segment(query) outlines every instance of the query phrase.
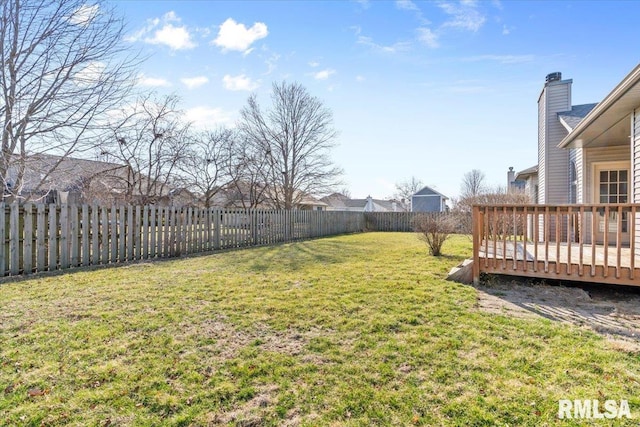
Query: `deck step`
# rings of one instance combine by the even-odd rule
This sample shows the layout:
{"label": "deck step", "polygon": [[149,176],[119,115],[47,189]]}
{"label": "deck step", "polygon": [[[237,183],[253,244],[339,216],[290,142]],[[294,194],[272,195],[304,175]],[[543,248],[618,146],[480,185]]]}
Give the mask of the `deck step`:
{"label": "deck step", "polygon": [[462,263],[455,267],[451,269],[447,277],[447,280],[454,281],[460,283],[469,284],[473,283],[473,259],[465,259]]}

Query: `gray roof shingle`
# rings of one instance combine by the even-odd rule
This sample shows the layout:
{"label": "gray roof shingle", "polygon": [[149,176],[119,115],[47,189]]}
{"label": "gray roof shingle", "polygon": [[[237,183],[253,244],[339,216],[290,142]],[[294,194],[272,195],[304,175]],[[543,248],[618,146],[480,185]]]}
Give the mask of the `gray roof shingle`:
{"label": "gray roof shingle", "polygon": [[572,110],[568,111],[556,113],[559,119],[567,129],[568,131],[572,131],[580,122],[598,103],[593,103],[591,104],[585,104],[572,106]]}

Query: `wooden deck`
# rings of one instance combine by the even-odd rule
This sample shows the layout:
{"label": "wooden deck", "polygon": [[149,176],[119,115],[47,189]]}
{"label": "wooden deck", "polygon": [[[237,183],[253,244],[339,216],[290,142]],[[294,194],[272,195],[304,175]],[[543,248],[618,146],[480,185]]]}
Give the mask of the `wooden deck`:
{"label": "wooden deck", "polygon": [[607,247],[603,245],[582,245],[583,252],[581,257],[580,244],[571,244],[563,243],[556,245],[549,252],[547,243],[541,243],[514,241],[490,241],[484,240],[478,255],[479,270],[486,273],[578,281],[631,285],[640,285],[640,256],[632,257],[630,248],[621,248],[619,258],[617,248]]}
{"label": "wooden deck", "polygon": [[[640,222],[640,205],[623,205],[509,206],[474,206],[474,281],[478,282],[480,273],[500,274],[539,278],[609,284],[640,286],[640,237],[636,223]],[[624,218],[624,222],[609,221],[609,218]],[[599,222],[605,222],[603,227]]]}

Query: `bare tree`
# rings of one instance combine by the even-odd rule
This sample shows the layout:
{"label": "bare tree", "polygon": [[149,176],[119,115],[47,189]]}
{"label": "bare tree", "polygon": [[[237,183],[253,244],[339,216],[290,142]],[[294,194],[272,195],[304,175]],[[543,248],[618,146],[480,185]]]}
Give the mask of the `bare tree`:
{"label": "bare tree", "polygon": [[485,184],[485,174],[481,171],[477,169],[474,169],[469,172],[465,173],[462,183],[461,188],[461,197],[464,198],[473,197],[477,196],[481,194],[486,191]]}
{"label": "bare tree", "polygon": [[0,3],[0,123],[2,130],[2,151],[0,155],[0,179],[4,182],[5,196],[28,197],[23,191],[39,190],[59,163],[55,163],[47,170],[42,170],[39,180],[32,189],[25,189],[25,164],[28,156],[37,153],[58,154],[60,161],[72,153],[85,150],[95,144],[96,139],[107,131],[103,118],[104,114],[120,103],[130,90],[139,60],[127,53],[123,41],[124,23],[111,8],[98,1],[89,5],[83,0],[5,0]]}
{"label": "bare tree", "polygon": [[332,113],[318,98],[314,97],[300,84],[283,82],[273,84],[270,109],[264,112],[260,107],[255,94],[249,97],[247,105],[242,109],[239,129],[242,135],[254,148],[253,152],[266,160],[268,195],[276,209],[292,209],[305,194],[323,193],[338,183],[341,172],[331,161],[329,154],[337,134],[333,126]]}
{"label": "bare tree", "polygon": [[351,199],[352,197],[351,190],[346,186],[343,187],[337,190],[337,193],[342,195],[346,197],[347,199]]}
{"label": "bare tree", "polygon": [[267,185],[265,184],[268,179],[269,173],[269,162],[260,148],[250,143],[244,138],[234,138],[227,153],[227,161],[224,163],[226,168],[228,183],[224,191],[227,197],[226,206],[230,206],[248,208],[255,208],[261,206],[267,201]]}
{"label": "bare tree", "polygon": [[482,204],[494,204],[492,205],[515,204],[519,205],[531,203],[529,196],[523,192],[513,192],[509,193],[505,187],[499,187],[492,188],[484,188],[480,194],[464,196],[454,200],[452,212],[457,221],[456,232],[466,234],[471,234],[472,230],[472,213],[473,205]]}
{"label": "bare tree", "polygon": [[411,178],[397,183],[395,185],[396,191],[393,197],[401,203],[401,208],[405,211],[411,211],[411,200],[413,195],[423,188],[424,185],[421,180],[417,179],[414,175]]}
{"label": "bare tree", "polygon": [[127,166],[127,173],[124,178],[125,202],[145,204],[157,202],[161,197],[168,195],[168,185],[174,177],[179,162],[183,160],[187,153],[189,124],[185,122],[182,112],[177,109],[179,100],[176,96],[166,96],[159,98],[152,94],[142,98],[127,112],[113,123],[112,136],[101,145],[100,152],[104,158],[117,161]]}
{"label": "bare tree", "polygon": [[215,196],[224,189],[228,181],[226,164],[230,159],[229,155],[236,134],[232,129],[220,128],[215,130],[198,133],[189,138],[189,145],[177,166],[181,177],[181,181],[201,195],[204,206],[208,208],[212,206]]}

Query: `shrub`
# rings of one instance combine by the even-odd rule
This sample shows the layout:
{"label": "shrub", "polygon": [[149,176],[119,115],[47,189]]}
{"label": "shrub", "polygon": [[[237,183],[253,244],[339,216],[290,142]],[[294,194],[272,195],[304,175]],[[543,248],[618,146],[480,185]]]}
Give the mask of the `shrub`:
{"label": "shrub", "polygon": [[438,256],[442,255],[442,247],[444,243],[455,230],[455,225],[452,216],[445,214],[425,214],[414,217],[412,225],[414,230],[418,235],[421,240],[425,241],[429,249],[429,253],[434,256]]}

